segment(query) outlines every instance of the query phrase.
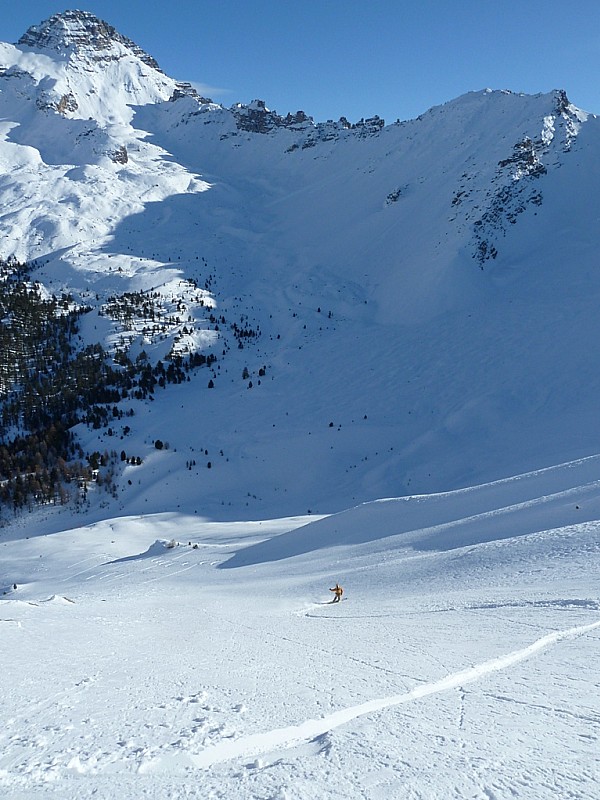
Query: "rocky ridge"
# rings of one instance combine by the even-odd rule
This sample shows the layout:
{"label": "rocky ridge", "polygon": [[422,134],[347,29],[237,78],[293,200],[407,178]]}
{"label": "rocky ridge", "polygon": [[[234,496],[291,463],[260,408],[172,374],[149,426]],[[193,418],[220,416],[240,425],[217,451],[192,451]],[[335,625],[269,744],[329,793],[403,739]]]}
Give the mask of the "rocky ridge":
{"label": "rocky ridge", "polygon": [[51,50],[65,56],[73,52],[90,51],[94,60],[99,61],[115,57],[114,48],[115,42],[123,46],[144,63],[156,70],[161,71],[156,60],[130,39],[120,33],[112,26],[89,12],[77,10],[69,10],[55,15],[37,25],[32,25],[18,41],[18,45],[38,50]]}

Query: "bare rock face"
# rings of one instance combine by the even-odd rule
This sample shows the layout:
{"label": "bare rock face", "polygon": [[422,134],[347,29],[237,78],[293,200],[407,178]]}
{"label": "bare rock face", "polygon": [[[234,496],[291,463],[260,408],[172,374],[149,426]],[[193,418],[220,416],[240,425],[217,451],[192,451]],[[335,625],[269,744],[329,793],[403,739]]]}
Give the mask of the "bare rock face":
{"label": "bare rock face", "polygon": [[306,115],[302,110],[292,114],[288,113],[286,117],[282,117],[266,107],[265,100],[254,100],[250,105],[238,104],[231,109],[235,116],[238,129],[255,133],[267,133],[279,127],[301,127],[312,123],[312,118]]}
{"label": "bare rock face", "polygon": [[77,110],[78,104],[75,98],[72,93],[68,93],[63,95],[57,105],[56,109],[59,113],[64,114],[67,112],[73,112]]}
{"label": "bare rock face", "polygon": [[31,26],[19,40],[17,45],[29,47],[36,50],[53,50],[61,54],[87,52],[93,60],[102,60],[108,57],[114,58],[114,44],[119,43],[129,50],[148,66],[160,71],[159,65],[154,59],[131,40],[121,34],[112,26],[87,11],[71,10],[53,16],[39,24]]}
{"label": "bare rock face", "polygon": [[128,153],[126,148],[124,145],[120,145],[120,146],[110,153],[111,160],[115,163],[124,164],[128,163]]}

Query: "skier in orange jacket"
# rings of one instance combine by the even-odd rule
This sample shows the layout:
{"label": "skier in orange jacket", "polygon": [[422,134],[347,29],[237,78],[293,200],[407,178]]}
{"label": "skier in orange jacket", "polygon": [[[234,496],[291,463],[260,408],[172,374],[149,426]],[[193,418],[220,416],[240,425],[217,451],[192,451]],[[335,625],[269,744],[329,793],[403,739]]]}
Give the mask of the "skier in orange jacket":
{"label": "skier in orange jacket", "polygon": [[344,590],[343,589],[337,582],[335,586],[335,587],[329,590],[333,592],[334,592],[335,596],[333,600],[330,602],[337,603],[335,602],[340,602]]}

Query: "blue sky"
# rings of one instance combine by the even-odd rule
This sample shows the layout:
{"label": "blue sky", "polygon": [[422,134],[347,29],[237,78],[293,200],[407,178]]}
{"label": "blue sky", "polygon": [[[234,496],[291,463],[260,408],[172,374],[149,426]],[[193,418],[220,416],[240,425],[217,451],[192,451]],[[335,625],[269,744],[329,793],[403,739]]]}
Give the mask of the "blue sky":
{"label": "blue sky", "polygon": [[29,26],[67,8],[80,7],[101,17],[153,55],[168,75],[203,85],[205,93],[225,105],[261,98],[281,114],[302,109],[318,121],[345,116],[351,121],[378,114],[388,122],[411,118],[434,106],[472,90],[491,88],[536,93],[564,87],[571,101],[585,110],[600,114],[600,0],[503,0],[334,0],[186,0],[152,3],[142,0],[79,0],[71,6],[64,0],[27,0],[11,4],[0,23],[0,40],[14,42]]}

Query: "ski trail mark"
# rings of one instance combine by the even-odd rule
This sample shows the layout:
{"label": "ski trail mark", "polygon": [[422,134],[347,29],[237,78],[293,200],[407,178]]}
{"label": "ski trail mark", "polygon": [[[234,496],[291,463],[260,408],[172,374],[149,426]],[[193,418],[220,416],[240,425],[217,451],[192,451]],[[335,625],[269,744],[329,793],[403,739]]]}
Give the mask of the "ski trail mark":
{"label": "ski trail mark", "polygon": [[373,700],[335,712],[320,719],[309,720],[298,725],[251,735],[235,740],[228,740],[208,748],[199,754],[187,754],[197,768],[207,768],[215,764],[238,758],[254,758],[258,755],[286,750],[303,743],[309,742],[357,718],[434,694],[457,688],[480,679],[489,674],[506,669],[563,640],[576,638],[600,627],[600,621],[589,624],[551,633],[535,641],[529,646],[449,675],[440,680],[418,686],[406,693]]}

